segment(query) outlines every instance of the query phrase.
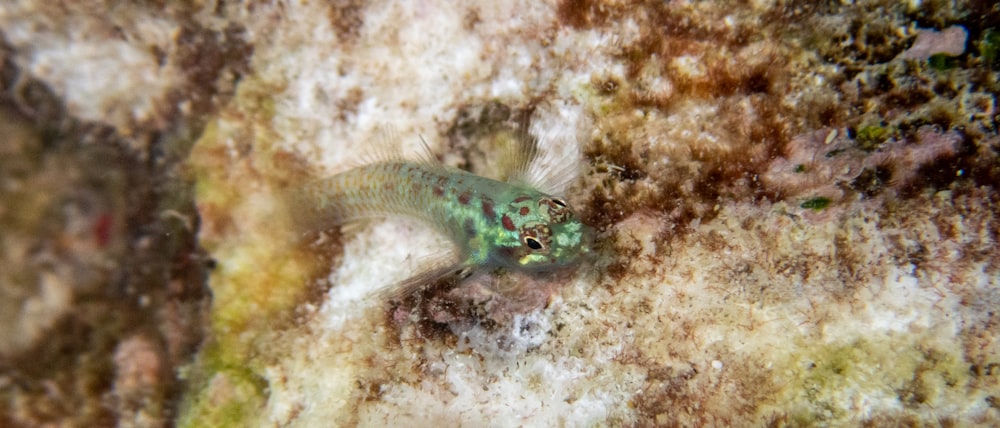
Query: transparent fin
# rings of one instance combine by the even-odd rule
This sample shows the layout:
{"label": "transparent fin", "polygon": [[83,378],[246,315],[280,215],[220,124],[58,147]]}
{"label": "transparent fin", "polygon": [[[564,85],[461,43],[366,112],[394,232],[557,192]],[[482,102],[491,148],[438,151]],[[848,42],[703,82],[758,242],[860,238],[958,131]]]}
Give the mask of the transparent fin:
{"label": "transparent fin", "polygon": [[[352,162],[351,168],[378,163],[397,161],[406,161],[431,165],[442,165],[423,136],[418,136],[419,140],[402,138],[395,127],[385,124],[377,126],[376,137],[358,158],[356,163]],[[413,146],[417,145],[417,149],[411,152],[404,150],[404,148]]]}
{"label": "transparent fin", "polygon": [[374,217],[360,218],[349,220],[339,225],[340,232],[346,236],[363,233],[363,231],[372,227],[374,223],[387,217]]}
{"label": "transparent fin", "polygon": [[538,155],[538,141],[528,131],[527,121],[522,121],[517,130],[499,133],[497,137],[500,145],[498,164],[499,177],[501,181],[532,186],[534,184],[529,180],[531,167]]}
{"label": "transparent fin", "polygon": [[375,132],[375,136],[370,143],[355,160],[349,163],[348,168],[354,168],[377,163],[396,161],[403,160],[408,160],[404,155],[400,141],[400,137],[396,129],[389,125],[379,125]]}
{"label": "transparent fin", "polygon": [[[525,120],[518,130],[510,135],[501,152],[500,162],[503,181],[528,186],[549,194],[561,195],[578,178],[579,160],[578,148],[573,138],[550,131],[544,132],[542,138],[537,138],[530,133],[528,124]],[[542,149],[542,141],[546,142],[547,151]]]}
{"label": "transparent fin", "polygon": [[570,186],[579,179],[581,159],[576,137],[567,130],[557,130],[551,129],[537,132],[536,154],[532,162],[524,172],[523,179],[537,189],[546,193],[557,195],[563,195]]}
{"label": "transparent fin", "polygon": [[436,165],[442,165],[439,160],[430,147],[423,135],[420,135],[419,137],[421,149],[418,156],[416,160],[427,164]]}
{"label": "transparent fin", "polygon": [[375,294],[379,301],[386,302],[403,300],[417,292],[428,287],[440,286],[443,281],[456,285],[472,272],[472,268],[464,263],[458,263],[445,259],[435,259],[430,263],[423,263],[420,272],[398,283],[380,289]]}

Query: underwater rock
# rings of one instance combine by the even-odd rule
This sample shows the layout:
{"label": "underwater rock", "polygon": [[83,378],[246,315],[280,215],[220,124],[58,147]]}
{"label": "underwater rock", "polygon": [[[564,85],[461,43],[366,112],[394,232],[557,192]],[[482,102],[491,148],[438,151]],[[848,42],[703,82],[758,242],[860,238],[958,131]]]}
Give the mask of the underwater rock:
{"label": "underwater rock", "polygon": [[[1000,12],[981,1],[929,2],[595,2],[142,2],[112,7],[20,0],[0,4],[1,101],[40,125],[42,154],[60,153],[59,147],[127,148],[135,157],[100,156],[40,167],[0,145],[0,190],[21,204],[0,204],[0,217],[16,214],[1,238],[14,244],[2,273],[4,332],[24,331],[26,340],[3,342],[0,372],[0,425],[367,426],[468,425],[472,426],[997,425],[1000,283],[997,104],[1000,85],[989,47]],[[430,150],[434,161],[487,176],[499,146],[520,132],[537,137],[542,169],[567,168],[577,173],[565,200],[597,233],[590,261],[568,275],[550,278],[487,272],[462,284],[430,284],[402,300],[379,290],[411,276],[446,238],[399,218],[307,233],[295,229],[281,195],[314,177],[333,175],[364,163],[387,125],[396,130],[404,157]],[[37,188],[22,178],[25,165],[63,178]],[[981,41],[977,50],[964,49],[967,37]],[[36,309],[37,318],[22,317],[21,306]],[[935,55],[959,55],[942,62],[924,61]],[[47,268],[59,281],[37,281]]]}
{"label": "underwater rock", "polygon": [[901,58],[906,59],[925,60],[936,54],[942,54],[952,56],[958,56],[965,52],[968,35],[968,31],[962,26],[953,26],[941,31],[937,31],[932,29],[918,29],[916,39],[911,47],[900,54]]}

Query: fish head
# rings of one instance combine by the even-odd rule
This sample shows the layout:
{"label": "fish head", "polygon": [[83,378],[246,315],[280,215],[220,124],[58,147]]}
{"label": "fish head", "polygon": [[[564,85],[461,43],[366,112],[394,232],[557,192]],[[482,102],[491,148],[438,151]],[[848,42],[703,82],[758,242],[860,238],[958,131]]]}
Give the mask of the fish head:
{"label": "fish head", "polygon": [[532,195],[522,195],[514,198],[504,211],[502,222],[506,230],[517,237],[510,240],[512,245],[499,252],[502,264],[509,268],[524,270],[548,270],[576,264],[590,252],[590,230],[582,223],[564,199],[554,196],[539,193]]}

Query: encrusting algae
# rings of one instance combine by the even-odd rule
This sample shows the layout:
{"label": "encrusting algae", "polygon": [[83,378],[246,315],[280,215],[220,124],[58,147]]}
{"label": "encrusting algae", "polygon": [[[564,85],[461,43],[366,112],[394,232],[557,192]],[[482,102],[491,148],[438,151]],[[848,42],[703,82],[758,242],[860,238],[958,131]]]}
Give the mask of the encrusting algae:
{"label": "encrusting algae", "polygon": [[[1000,307],[998,82],[1000,11],[993,2],[591,2],[190,2],[166,9],[138,5],[96,13],[24,0],[0,5],[3,104],[38,125],[40,140],[17,151],[30,169],[0,167],[0,186],[18,196],[4,206],[24,227],[4,230],[15,312],[10,314],[17,350],[0,356],[0,426],[243,426],[522,426],[793,426],[1000,425],[1000,323],[993,308]],[[580,144],[544,144],[547,157],[579,148],[577,192],[554,189],[491,170],[506,158],[483,146],[515,134],[508,106],[531,106],[534,130],[560,130]],[[546,214],[563,200],[581,222],[602,232],[593,264],[569,257],[539,269],[519,264],[542,234],[521,235],[530,215]],[[497,181],[470,187],[467,173],[427,161],[387,158],[315,183],[313,169],[337,173],[368,144],[373,123],[434,137],[440,162]],[[336,213],[349,200],[329,183],[355,174],[358,202],[371,205],[352,217]],[[391,221],[303,238],[299,233],[385,215]],[[65,164],[77,146],[109,158]],[[391,194],[373,174],[390,174],[407,193]],[[428,284],[405,298],[369,295],[385,285],[390,294]],[[287,197],[310,186],[319,194],[286,206]],[[69,182],[80,188],[35,195],[31,191]],[[588,270],[564,277],[546,271],[579,264]],[[299,224],[288,214],[301,214],[320,223]],[[430,227],[412,227],[405,217],[416,217]],[[42,314],[46,323],[18,327]],[[551,219],[537,220],[556,236]],[[438,242],[456,251],[436,254]],[[517,231],[504,229],[503,213]]]}

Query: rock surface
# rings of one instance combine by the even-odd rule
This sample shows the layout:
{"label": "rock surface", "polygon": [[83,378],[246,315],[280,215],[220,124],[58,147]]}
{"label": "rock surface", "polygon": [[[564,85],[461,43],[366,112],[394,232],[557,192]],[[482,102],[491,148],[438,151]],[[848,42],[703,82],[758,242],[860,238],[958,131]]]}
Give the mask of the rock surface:
{"label": "rock surface", "polygon": [[[772,2],[411,2],[196,2],[118,6],[20,0],[0,4],[0,55],[4,88],[0,152],[0,212],[3,252],[0,256],[0,425],[249,426],[408,425],[539,426],[626,425],[648,426],[1000,424],[1000,266],[998,76],[989,35],[1000,29],[1000,11],[981,2],[857,2],[852,5]],[[416,156],[422,137],[441,162],[489,175],[498,151],[523,122],[540,141],[542,169],[568,168],[579,174],[564,196],[597,234],[594,258],[574,272],[545,278],[516,274],[471,278],[456,288],[433,284],[408,299],[387,299],[386,288],[418,272],[442,239],[419,223],[394,218],[321,233],[303,233],[290,219],[285,193],[313,177],[344,171],[386,148]],[[968,41],[921,52],[930,32],[961,28]]]}

